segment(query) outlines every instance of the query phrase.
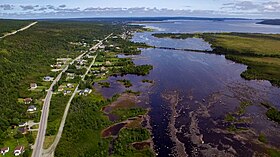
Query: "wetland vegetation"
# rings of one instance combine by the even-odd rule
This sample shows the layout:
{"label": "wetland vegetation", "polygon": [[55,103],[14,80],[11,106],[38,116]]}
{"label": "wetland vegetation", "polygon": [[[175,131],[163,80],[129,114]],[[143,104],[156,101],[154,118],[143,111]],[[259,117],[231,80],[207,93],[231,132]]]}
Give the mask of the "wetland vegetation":
{"label": "wetland vegetation", "polygon": [[[136,102],[137,96],[141,93],[134,94],[134,92],[124,93],[115,95],[111,98],[105,98],[94,89],[92,93],[86,96],[76,96],[72,102],[61,139],[55,152],[55,156],[81,156],[85,155],[96,156],[129,156],[133,155],[142,156],[154,156],[153,152],[149,146],[142,149],[137,149],[133,147],[133,142],[140,142],[148,140],[151,138],[150,132],[146,128],[141,125],[128,125],[134,121],[138,121],[137,118],[144,116],[148,113],[148,109],[137,106]],[[91,72],[87,75],[85,80],[88,82],[88,86],[92,85],[96,83],[102,87],[111,88],[111,84],[107,79],[112,76],[131,74],[138,75],[147,75],[152,68],[152,65],[136,65],[133,63],[131,58],[119,58],[117,54],[139,54],[140,50],[137,48],[145,46],[145,45],[131,42],[127,39],[123,39],[119,37],[118,33],[116,33],[104,43],[104,47],[97,51],[96,61],[91,69]],[[132,81],[125,79],[116,80],[121,83],[127,88],[132,86]],[[113,120],[109,118],[111,116],[118,117]],[[75,69],[74,67],[70,69]]]}

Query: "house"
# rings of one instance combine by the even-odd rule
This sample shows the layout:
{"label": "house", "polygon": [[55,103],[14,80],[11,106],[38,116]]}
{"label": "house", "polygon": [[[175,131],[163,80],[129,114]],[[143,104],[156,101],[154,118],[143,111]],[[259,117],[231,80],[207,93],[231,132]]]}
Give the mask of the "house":
{"label": "house", "polygon": [[62,92],[64,89],[61,85],[60,87],[59,85],[58,92]]}
{"label": "house", "polygon": [[32,98],[25,98],[24,101],[25,104],[30,104],[32,102]]}
{"label": "house", "polygon": [[18,131],[22,134],[27,134],[28,130],[26,127],[21,127],[17,129],[19,130]]}
{"label": "house", "polygon": [[26,122],[22,122],[21,124],[20,122],[18,126],[20,127],[24,127],[28,125],[28,123]]}
{"label": "house", "polygon": [[87,95],[91,93],[93,91],[91,89],[87,88],[85,89],[80,91],[79,94],[80,95]]}
{"label": "house", "polygon": [[7,153],[9,152],[9,147],[3,147],[5,148],[1,148],[1,153],[3,156]]}
{"label": "house", "polygon": [[89,94],[93,91],[91,89],[87,88],[83,91],[86,93]]}
{"label": "house", "polygon": [[35,83],[31,83],[30,86],[31,91],[32,90],[37,88],[37,84]]}
{"label": "house", "polygon": [[100,45],[99,47],[100,49],[104,49],[106,47],[104,45]]}
{"label": "house", "polygon": [[37,109],[34,105],[30,105],[32,106],[29,106],[27,111],[29,112],[33,112],[37,110]]}
{"label": "house", "polygon": [[107,65],[111,65],[113,64],[109,61],[106,61],[105,64]]}
{"label": "house", "polygon": [[79,93],[79,95],[85,95],[84,89],[83,91],[82,89]]}
{"label": "house", "polygon": [[14,155],[17,156],[18,156],[24,153],[25,149],[24,151],[24,146],[17,146],[14,151]]}
{"label": "house", "polygon": [[48,82],[53,81],[53,77],[47,76],[43,78],[43,80]]}
{"label": "house", "polygon": [[106,69],[103,65],[100,70],[102,71],[106,71]]}
{"label": "house", "polygon": [[67,73],[67,79],[74,79],[75,75],[74,73]]}
{"label": "house", "polygon": [[66,95],[71,93],[71,91],[69,90],[64,90],[63,94]]}
{"label": "house", "polygon": [[74,88],[74,85],[70,83],[67,83],[67,88]]}

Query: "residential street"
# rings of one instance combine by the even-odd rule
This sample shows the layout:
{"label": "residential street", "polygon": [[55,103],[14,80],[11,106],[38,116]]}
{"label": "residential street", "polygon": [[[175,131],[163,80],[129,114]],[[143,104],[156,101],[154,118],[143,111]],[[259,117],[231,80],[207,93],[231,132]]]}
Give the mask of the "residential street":
{"label": "residential street", "polygon": [[[68,68],[68,66],[64,68],[64,69],[56,78],[51,85],[46,96],[42,111],[41,120],[40,122],[38,134],[36,139],[34,149],[33,147],[33,152],[32,157],[38,157],[42,156],[43,145],[46,131],[48,118],[49,109],[52,93],[52,87],[60,80],[62,73],[66,71]],[[53,153],[59,141],[62,134],[64,125],[67,115],[71,102],[74,97],[76,92],[77,92],[79,85],[78,85],[72,95],[65,109],[65,110],[58,133],[55,140],[48,150],[46,150],[46,153],[44,153],[44,156],[51,156]],[[96,51],[103,41],[110,37],[113,34],[111,34],[108,36],[103,40],[98,43],[89,49]],[[82,80],[83,80],[89,71],[92,65],[94,64],[96,56],[95,56],[91,64],[90,65],[87,69],[86,73],[83,75]],[[72,63],[80,58],[87,53],[83,53],[74,60],[70,63]]]}
{"label": "residential street", "polygon": [[[49,110],[50,103],[53,92],[52,91],[53,86],[60,80],[62,73],[66,71],[68,68],[68,66],[66,66],[63,70],[56,78],[52,83],[49,89],[48,90],[47,94],[45,98],[44,104],[43,105],[41,117],[39,125],[39,129],[35,143],[33,148],[33,152],[32,156],[34,157],[38,157],[41,156],[42,152],[41,154],[42,151],[44,140],[45,135],[47,126],[47,122],[48,118]],[[77,60],[81,58],[81,57],[86,54],[84,53],[82,54],[76,58],[70,63],[72,63]]]}

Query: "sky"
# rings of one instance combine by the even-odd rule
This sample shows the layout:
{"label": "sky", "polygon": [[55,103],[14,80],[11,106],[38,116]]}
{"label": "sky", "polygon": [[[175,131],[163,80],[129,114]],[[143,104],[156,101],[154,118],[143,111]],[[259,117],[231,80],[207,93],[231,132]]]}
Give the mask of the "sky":
{"label": "sky", "polygon": [[196,17],[225,17],[248,18],[280,18],[280,0],[102,0],[30,0],[0,0],[0,18],[68,18],[91,17],[138,17],[173,16]]}

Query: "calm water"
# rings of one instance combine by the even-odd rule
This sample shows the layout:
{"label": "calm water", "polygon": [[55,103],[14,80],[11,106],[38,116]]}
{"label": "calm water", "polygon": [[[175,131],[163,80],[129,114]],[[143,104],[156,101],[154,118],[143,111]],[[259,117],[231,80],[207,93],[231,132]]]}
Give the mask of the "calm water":
{"label": "calm water", "polygon": [[153,28],[158,28],[158,31],[165,32],[171,32],[175,33],[186,32],[190,33],[197,32],[241,32],[262,33],[280,33],[280,26],[264,25],[256,24],[256,22],[261,22],[257,20],[239,20],[241,21],[235,20],[227,21],[197,20],[185,20],[183,21],[171,21],[163,23],[151,23],[145,24],[145,26]]}
{"label": "calm water", "polygon": [[[149,92],[144,99],[150,105],[152,109],[150,113],[153,138],[155,149],[159,156],[176,156],[174,153],[176,146],[174,139],[170,137],[172,131],[170,128],[171,108],[172,104],[163,98],[165,94],[178,92],[179,98],[175,111],[177,114],[175,124],[171,124],[175,126],[176,139],[183,144],[185,152],[190,156],[208,156],[212,155],[221,156],[252,156],[255,151],[261,153],[265,150],[252,140],[257,140],[259,133],[265,133],[269,141],[273,146],[280,147],[280,126],[268,120],[264,114],[265,110],[262,106],[258,105],[261,102],[272,102],[276,107],[280,108],[280,89],[272,86],[268,81],[246,81],[239,76],[248,67],[225,59],[223,55],[208,54],[192,52],[154,49],[143,49],[141,55],[133,56],[135,64],[150,64],[155,67],[148,76],[138,77],[131,75],[124,76],[132,81],[134,85],[131,89],[143,91],[147,87],[140,83],[142,79],[148,79],[155,80],[155,85],[149,88]],[[179,48],[184,48],[204,50],[210,50],[211,48],[209,44],[200,39],[188,39],[184,40],[174,39],[159,39],[151,36],[152,33],[173,32],[243,32],[266,33],[280,33],[280,26],[255,25],[255,21],[170,21],[167,23],[150,23],[144,24],[148,27],[157,29],[155,32],[136,33],[132,40],[139,42],[144,42],[150,45]],[[236,136],[226,131],[230,124],[224,122],[224,118],[227,113],[235,112],[241,101],[252,101],[255,105],[248,107],[242,118],[249,118],[251,122],[244,122],[237,125],[237,127],[243,127],[252,131]],[[117,83],[110,89],[100,89],[105,96],[110,96],[119,91],[125,90],[122,86]],[[109,82],[115,82],[118,78],[111,77]]]}
{"label": "calm water", "polygon": [[[207,156],[210,154],[215,154],[219,156],[252,156],[255,151],[263,151],[260,146],[249,141],[238,140],[231,134],[225,132],[217,131],[219,129],[224,130],[228,125],[223,122],[224,116],[230,112],[235,112],[241,101],[253,101],[254,103],[265,102],[270,102],[279,108],[280,104],[280,88],[272,87],[270,83],[266,81],[246,81],[240,77],[240,73],[246,70],[246,66],[225,59],[223,55],[208,54],[191,52],[150,49],[144,49],[138,59],[134,59],[136,64],[152,64],[154,68],[148,78],[156,81],[156,85],[152,88],[154,94],[150,94],[149,98],[152,109],[150,115],[154,138],[155,148],[159,156],[174,156],[174,150],[175,142],[170,137],[170,130],[169,126],[171,110],[171,104],[163,99],[162,95],[169,91],[179,91],[180,100],[175,110],[179,115],[176,119],[175,125],[177,129],[176,138],[184,144],[185,151],[191,156]],[[216,21],[173,21],[169,23],[152,23],[146,24],[147,27],[156,28],[155,32],[136,33],[132,41],[144,42],[150,45],[158,46],[207,50],[211,49],[209,44],[200,39],[188,39],[184,40],[174,39],[159,39],[151,36],[152,33],[159,32],[220,32],[243,32],[266,33],[280,33],[280,26],[255,25],[255,21],[230,21],[226,22]],[[274,123],[267,120],[264,114],[264,109],[260,106],[249,107],[245,116],[252,119],[252,123],[241,123],[239,127],[244,127],[253,130],[257,135],[261,132],[266,133],[272,144],[279,147],[280,136],[279,138],[280,127]],[[204,143],[197,143],[194,139],[195,135],[199,135],[203,139]],[[251,135],[243,135],[249,138],[258,138]],[[190,114],[196,117],[194,122],[191,118]],[[195,128],[191,125],[196,125],[195,132],[191,131]],[[230,146],[234,151],[232,151],[226,146]],[[223,154],[223,150],[230,153]]]}

